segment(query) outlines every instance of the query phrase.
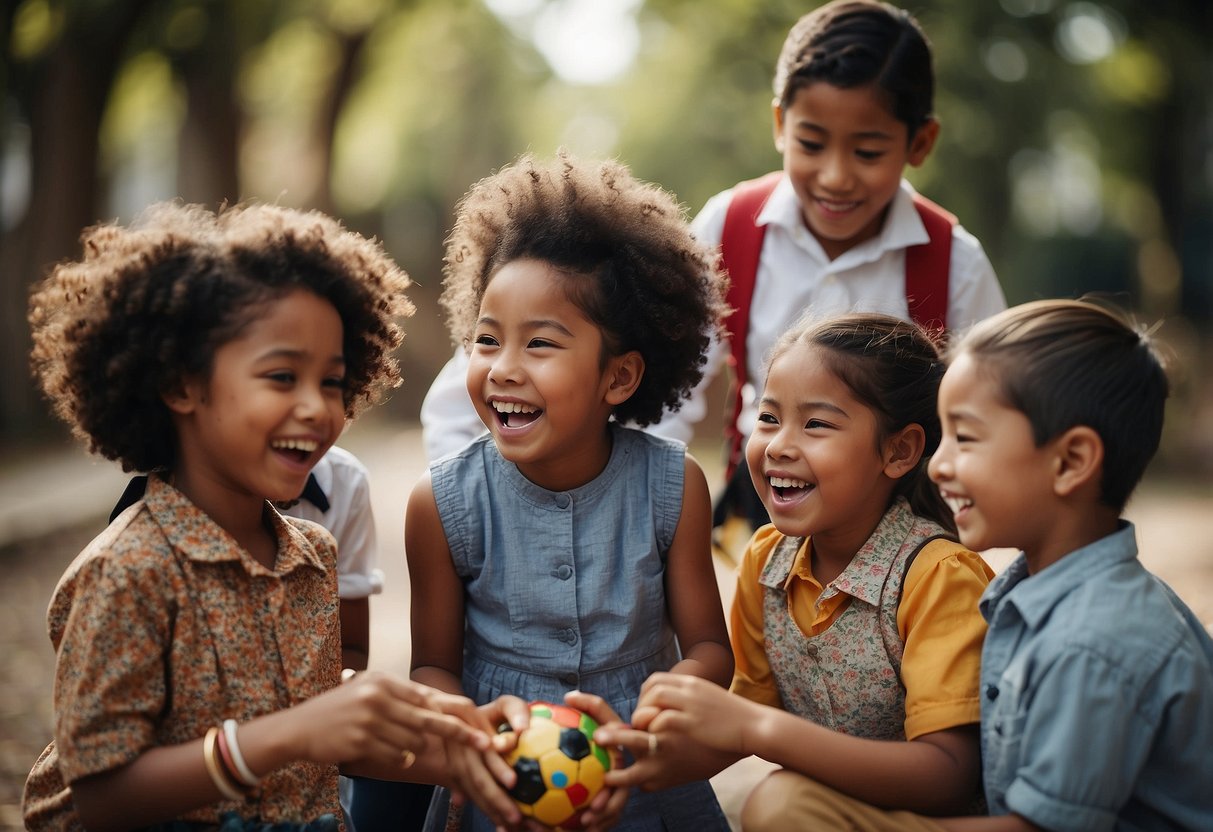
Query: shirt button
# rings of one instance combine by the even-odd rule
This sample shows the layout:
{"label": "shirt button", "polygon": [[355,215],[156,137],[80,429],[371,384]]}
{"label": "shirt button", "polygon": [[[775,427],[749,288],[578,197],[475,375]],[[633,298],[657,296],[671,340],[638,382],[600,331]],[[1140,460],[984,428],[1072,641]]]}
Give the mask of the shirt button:
{"label": "shirt button", "polygon": [[573,686],[577,685],[579,681],[579,677],[577,673],[570,672],[562,675],[560,678],[562,682],[568,685]]}
{"label": "shirt button", "polygon": [[563,509],[568,508],[570,501],[568,494],[560,494],[555,497],[555,503],[558,508]]}
{"label": "shirt button", "polygon": [[555,577],[561,580],[567,580],[572,577],[573,571],[571,567],[567,564],[562,564],[550,573]]}
{"label": "shirt button", "polygon": [[997,699],[999,694],[999,688],[993,684],[987,685],[985,693],[987,698],[992,701]]}

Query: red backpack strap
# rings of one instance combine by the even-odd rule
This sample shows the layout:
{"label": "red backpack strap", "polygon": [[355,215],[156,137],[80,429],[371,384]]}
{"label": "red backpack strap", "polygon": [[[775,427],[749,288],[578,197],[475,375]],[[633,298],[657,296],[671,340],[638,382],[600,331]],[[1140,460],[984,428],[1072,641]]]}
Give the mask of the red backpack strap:
{"label": "red backpack strap", "polygon": [[913,320],[934,335],[942,334],[946,330],[953,228],[957,223],[957,218],[945,209],[917,193],[914,197],[914,205],[928,234],[929,242],[905,248],[905,292],[910,315]]}
{"label": "red backpack strap", "polygon": [[733,369],[732,411],[724,429],[730,443],[728,466],[730,476],[740,457],[742,436],[736,425],[742,406],[741,389],[746,380],[746,344],[751,306],[759,260],[766,228],[757,224],[758,216],[783,176],[783,171],[775,171],[759,178],[742,182],[735,186],[725,216],[720,245],[721,263],[731,280],[725,300],[733,310],[726,319],[725,325],[730,337],[730,350],[729,362]]}

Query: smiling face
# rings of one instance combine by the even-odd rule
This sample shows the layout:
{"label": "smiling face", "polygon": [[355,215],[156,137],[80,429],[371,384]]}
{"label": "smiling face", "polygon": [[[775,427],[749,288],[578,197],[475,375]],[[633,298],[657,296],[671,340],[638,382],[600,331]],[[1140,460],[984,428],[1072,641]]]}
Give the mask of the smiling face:
{"label": "smiling face", "polygon": [[602,333],[566,295],[566,281],[580,278],[563,274],[543,260],[522,259],[506,263],[492,276],[482,298],[467,373],[468,393],[503,456],[516,464],[527,479],[551,490],[566,490],[588,482],[604,468],[611,452],[606,425],[614,406],[631,394],[643,368],[637,353],[606,357]]}
{"label": "smiling face", "polygon": [[918,129],[912,141],[908,141],[908,126],[893,116],[876,86],[841,88],[820,80],[798,90],[786,110],[775,103],[775,143],[801,205],[803,220],[831,259],[881,232],[886,210],[898,190],[905,165],[920,165],[930,152],[938,132],[938,123],[931,120]]}
{"label": "smiling face", "polygon": [[1040,497],[1053,492],[1053,469],[1049,443],[1037,448],[1029,418],[1005,402],[995,376],[969,353],[961,353],[948,369],[940,386],[939,407],[943,431],[941,444],[929,463],[929,473],[954,514],[961,542],[975,552],[1000,546],[1021,549],[1035,555],[1048,548],[1049,530],[1053,523],[1046,503]]}
{"label": "smiling face", "polygon": [[181,459],[174,471],[176,485],[199,506],[218,518],[226,513],[223,507],[240,502],[259,510],[263,500],[288,501],[298,498],[314,465],[340,435],[345,423],[343,337],[342,321],[332,304],[307,290],[297,290],[265,304],[260,315],[244,328],[238,337],[221,345],[215,352],[209,378],[188,380],[181,391],[165,397],[176,423]]}
{"label": "smiling face", "polygon": [[815,550],[825,545],[852,554],[867,540],[887,508],[895,481],[885,472],[888,464],[874,411],[856,398],[848,386],[829,370],[823,358],[824,348],[797,343],[773,360],[759,404],[759,418],[746,447],[747,463],[757,491],[779,532],[794,536],[813,535]]}

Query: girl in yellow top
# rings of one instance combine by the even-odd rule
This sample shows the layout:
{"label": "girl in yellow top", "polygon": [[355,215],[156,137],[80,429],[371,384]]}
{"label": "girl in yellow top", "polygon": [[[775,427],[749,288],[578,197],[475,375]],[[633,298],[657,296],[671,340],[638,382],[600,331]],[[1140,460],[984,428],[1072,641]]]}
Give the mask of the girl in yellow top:
{"label": "girl in yellow top", "polygon": [[[731,692],[658,673],[645,686],[632,726],[649,731],[647,757],[612,779],[627,784],[658,784],[687,761],[708,760],[716,767],[751,753],[785,767],[758,786],[743,810],[744,828],[915,828],[909,813],[938,814],[971,810],[979,794],[979,661],[985,625],[976,605],[992,574],[980,556],[955,543],[952,517],[926,478],[926,461],[941,439],[935,396],[945,368],[934,345],[918,326],[882,314],[852,314],[817,323],[803,322],[785,333],[772,350],[757,421],[745,453],[752,479],[773,521],[753,536],[741,566],[731,621],[736,667]],[[599,740],[640,744],[626,729],[612,727]]]}

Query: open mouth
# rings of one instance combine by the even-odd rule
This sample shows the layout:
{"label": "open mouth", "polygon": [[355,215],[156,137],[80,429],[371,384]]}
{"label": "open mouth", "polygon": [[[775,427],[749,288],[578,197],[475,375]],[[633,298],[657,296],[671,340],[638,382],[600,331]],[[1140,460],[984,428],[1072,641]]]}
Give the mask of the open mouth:
{"label": "open mouth", "polygon": [[320,443],[314,440],[296,439],[285,439],[271,441],[271,449],[300,463],[306,462],[319,447]]}
{"label": "open mouth", "polygon": [[973,505],[972,499],[963,498],[948,494],[942,494],[943,499],[954,515],[958,515]]}
{"label": "open mouth", "polygon": [[768,478],[772,493],[778,501],[788,501],[804,495],[811,491],[815,486],[803,480],[791,478],[773,476]]}
{"label": "open mouth", "polygon": [[516,402],[491,401],[491,406],[496,413],[499,423],[505,428],[519,428],[533,423],[542,413],[541,409],[528,405]]}
{"label": "open mouth", "polygon": [[855,209],[860,205],[860,201],[847,201],[833,200],[817,197],[815,200],[820,207],[829,214],[844,214]]}

